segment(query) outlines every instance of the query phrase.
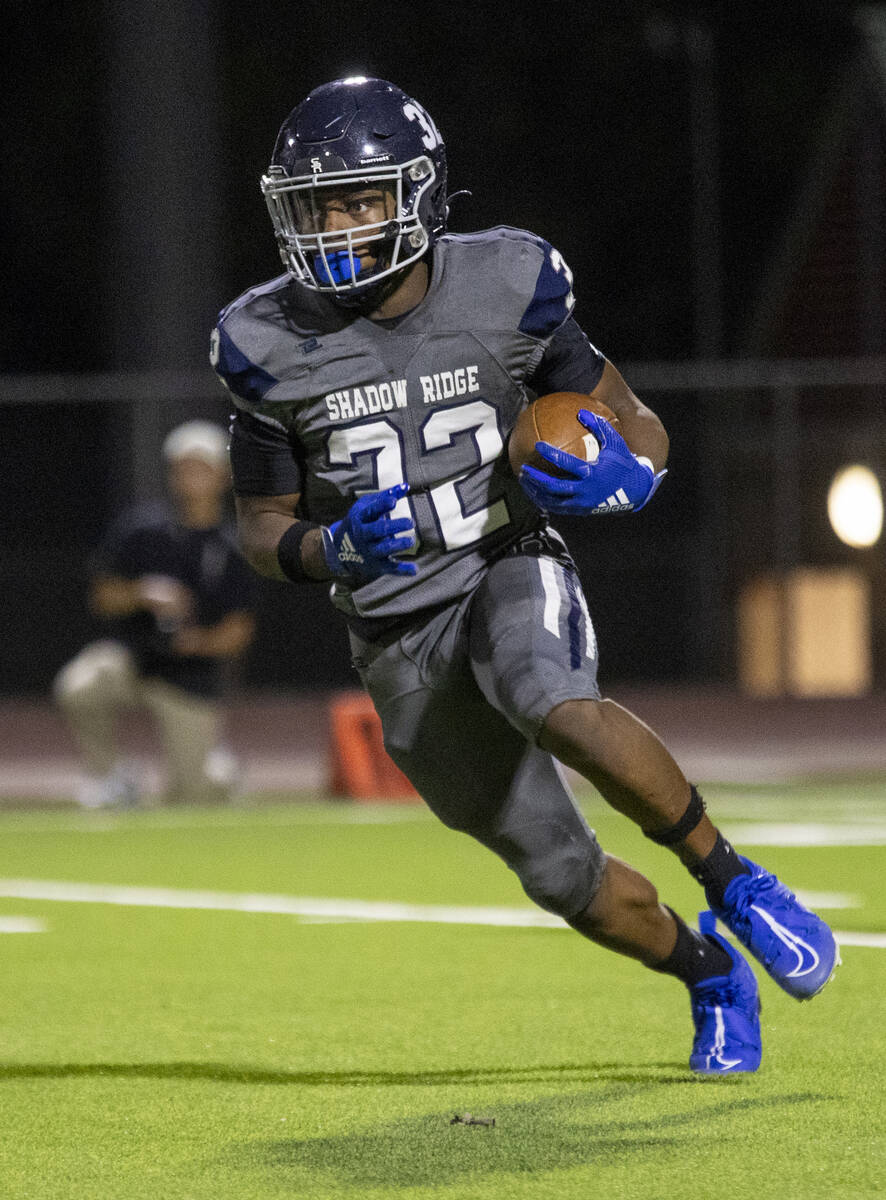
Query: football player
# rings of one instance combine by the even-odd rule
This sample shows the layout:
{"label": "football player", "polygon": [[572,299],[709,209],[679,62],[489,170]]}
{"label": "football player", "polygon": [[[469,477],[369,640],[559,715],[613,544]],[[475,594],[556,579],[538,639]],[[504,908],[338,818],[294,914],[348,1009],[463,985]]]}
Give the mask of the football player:
{"label": "football player", "polygon": [[[516,872],[529,897],[589,939],[681,980],[689,989],[695,1034],[689,1065],[703,1075],[755,1071],[761,1056],[757,979],[742,955],[705,920],[703,933],[689,927],[632,866],[604,853],[574,802],[555,760],[577,770],[653,841],[674,851],[704,888],[710,908],[787,992],[804,1000],[824,987],[838,959],[833,935],[772,874],[735,852],[710,821],[700,796],[654,733],[632,714],[599,693],[595,636],[576,570],[548,515],[641,512],[664,475],[668,443],[664,427],[575,323],[571,273],[559,251],[532,233],[504,226],[466,235],[449,234],[445,145],[435,123],[419,103],[385,80],[359,77],[333,81],[314,90],[284,121],[262,187],[287,273],[242,295],[222,312],[212,342],[212,364],[235,398],[231,451],[241,542],[255,569],[279,580],[331,580],[331,598],[349,625],[354,664],[381,717],[387,750],[443,822],[484,842]],[[618,416],[622,433],[586,410],[581,418],[602,444],[593,466],[542,443],[539,450],[557,472],[524,468],[518,481],[509,468],[504,445],[518,415],[534,396],[563,389],[598,397]]]}

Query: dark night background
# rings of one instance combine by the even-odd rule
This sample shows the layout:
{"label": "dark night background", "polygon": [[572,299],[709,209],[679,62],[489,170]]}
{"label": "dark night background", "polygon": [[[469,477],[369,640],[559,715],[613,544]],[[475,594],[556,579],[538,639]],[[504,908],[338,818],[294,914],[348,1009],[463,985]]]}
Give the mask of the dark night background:
{"label": "dark night background", "polygon": [[[531,5],[230,2],[72,3],[8,0],[4,6],[2,238],[6,304],[0,330],[0,371],[7,373],[205,369],[208,382],[193,415],[226,417],[224,396],[215,401],[205,353],[216,311],[241,291],[281,270],[258,186],[282,118],[312,87],[340,75],[364,73],[390,78],[428,107],[447,141],[450,188],[473,191],[454,203],[451,226],[456,232],[502,223],[533,229],[558,247],[575,273],[576,317],[596,344],[629,375],[630,363],[692,359],[699,347],[693,304],[690,63],[678,37],[686,19],[700,21],[713,38],[724,290],[722,356],[742,356],[764,274],[805,179],[823,114],[849,69],[859,38],[852,6],[835,3],[555,3]],[[45,689],[55,670],[93,630],[82,604],[86,556],[128,488],[121,450],[126,418],[119,404],[0,404],[3,474],[5,621],[29,633],[8,637],[0,691]],[[730,673],[730,653],[707,655],[699,615],[709,602],[698,582],[712,538],[702,530],[705,498],[699,475],[701,397],[673,393],[649,398],[672,434],[671,478],[640,526],[619,521],[565,529],[577,554],[602,646],[603,679],[702,678]],[[246,683],[318,687],[347,681],[343,635],[319,588],[302,594],[267,584],[260,643],[246,668]],[[167,428],[188,415],[180,406],[162,409]]]}

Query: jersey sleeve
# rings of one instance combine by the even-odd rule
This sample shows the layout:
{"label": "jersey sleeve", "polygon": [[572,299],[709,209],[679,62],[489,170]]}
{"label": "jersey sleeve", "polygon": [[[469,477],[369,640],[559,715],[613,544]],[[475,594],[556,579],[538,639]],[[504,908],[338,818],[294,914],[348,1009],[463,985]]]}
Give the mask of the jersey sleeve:
{"label": "jersey sleeve", "polygon": [[538,395],[559,391],[590,393],[600,380],[606,361],[605,357],[589,340],[572,316],[556,331],[549,342],[537,367],[527,379],[528,386]]}
{"label": "jersey sleeve", "polygon": [[235,494],[240,496],[257,495],[284,495],[302,492],[304,475],[297,448],[281,424],[269,418],[254,415],[244,411],[238,411],[233,416],[231,426],[230,456]]}
{"label": "jersey sleeve", "polygon": [[572,290],[573,275],[559,251],[541,238],[533,238],[541,251],[541,263],[535,283],[534,292],[519,324],[519,331],[542,340],[550,338],[568,319],[574,306],[575,300]]}
{"label": "jersey sleeve", "polygon": [[279,381],[274,376],[240,349],[229,333],[225,325],[225,312],[212,332],[210,344],[210,363],[222,382],[232,394],[238,405],[250,409],[260,404],[267,391]]}

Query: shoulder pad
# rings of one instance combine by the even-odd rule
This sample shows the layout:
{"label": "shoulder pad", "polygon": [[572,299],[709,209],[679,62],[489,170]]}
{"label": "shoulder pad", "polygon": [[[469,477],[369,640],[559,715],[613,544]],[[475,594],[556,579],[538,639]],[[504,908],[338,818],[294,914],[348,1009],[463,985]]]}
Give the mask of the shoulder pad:
{"label": "shoulder pad", "polygon": [[541,238],[528,231],[513,227],[501,225],[482,230],[466,233],[447,233],[438,240],[443,243],[456,243],[472,246],[486,246],[490,247],[504,243],[524,244],[529,243],[537,246],[548,245]]}
{"label": "shoulder pad", "polygon": [[541,260],[533,294],[519,325],[520,331],[542,339],[549,339],[565,322],[570,316],[575,303],[575,298],[572,289],[573,275],[559,251],[542,238],[527,234],[533,240],[540,252]]}
{"label": "shoulder pad", "polygon": [[283,276],[248,290],[221,311],[210,341],[210,364],[237,400],[244,401],[247,407],[260,404],[264,394],[278,381],[265,365],[273,340],[273,327],[279,323],[282,311],[280,297],[288,285],[288,276]]}
{"label": "shoulder pad", "polygon": [[285,378],[291,379],[294,361],[313,353],[319,345],[318,338],[344,330],[354,319],[352,315],[337,310],[326,297],[315,295],[285,275],[248,291],[223,310],[211,337],[210,362],[222,381],[232,393],[237,406],[254,413],[265,400],[276,399],[266,395]]}
{"label": "shoulder pad", "polygon": [[455,249],[462,248],[469,253],[485,251],[495,256],[494,268],[498,282],[506,286],[515,285],[524,298],[518,326],[520,332],[546,342],[570,316],[575,302],[572,290],[572,274],[559,252],[544,239],[526,230],[507,226],[498,226],[469,234],[446,235],[440,242]]}
{"label": "shoulder pad", "polygon": [[222,382],[232,393],[236,401],[242,401],[248,410],[261,403],[263,396],[277,381],[275,377],[241,351],[227,331],[224,318],[220,318],[219,323],[212,332],[210,342],[210,362]]}

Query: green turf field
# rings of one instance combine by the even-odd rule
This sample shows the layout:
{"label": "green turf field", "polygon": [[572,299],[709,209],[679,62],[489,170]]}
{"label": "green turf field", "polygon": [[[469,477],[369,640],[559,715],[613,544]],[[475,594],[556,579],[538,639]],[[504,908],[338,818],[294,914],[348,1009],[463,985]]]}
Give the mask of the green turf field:
{"label": "green turf field", "polygon": [[[687,996],[681,985],[590,945],[565,928],[481,924],[489,915],[452,908],[508,910],[500,920],[533,913],[514,878],[488,852],[437,824],[422,808],[278,803],[255,808],[96,814],[53,811],[3,812],[0,930],[25,917],[44,930],[0,934],[1,1197],[46,1200],[234,1200],[343,1197],[451,1200],[704,1197],[859,1198],[885,1194],[886,947],[843,945],[843,966],[821,997],[801,1006],[762,978],[764,1061],[758,1076],[699,1081],[685,1069],[691,1038]],[[886,783],[872,780],[828,786],[705,789],[711,811],[735,841],[797,888],[820,894],[833,927],[847,933],[886,934]],[[691,918],[701,894],[676,861],[589,798],[586,808],[605,846],[649,873],[668,902]],[[495,1118],[495,1127],[450,1125],[455,1113]],[[88,892],[84,885],[114,885],[113,892]]]}

